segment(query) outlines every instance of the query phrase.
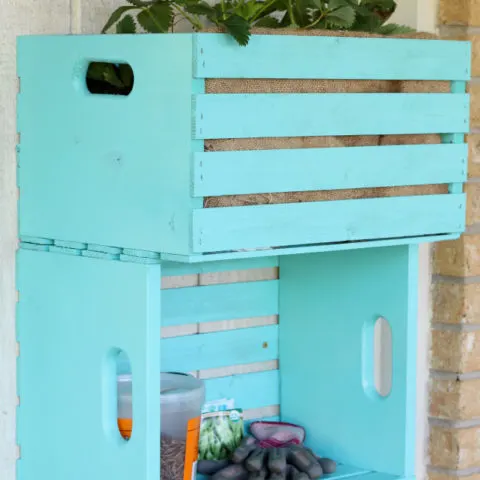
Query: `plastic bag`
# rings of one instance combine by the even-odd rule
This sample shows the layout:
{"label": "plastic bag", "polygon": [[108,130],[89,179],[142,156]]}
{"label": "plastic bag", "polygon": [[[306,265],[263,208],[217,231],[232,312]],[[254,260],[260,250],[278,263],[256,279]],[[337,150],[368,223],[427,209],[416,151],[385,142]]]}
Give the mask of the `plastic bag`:
{"label": "plastic bag", "polygon": [[199,453],[199,460],[223,460],[229,458],[233,452],[239,445],[243,439],[244,431],[243,413],[241,409],[232,409],[232,410],[212,412],[202,414],[200,430]]}

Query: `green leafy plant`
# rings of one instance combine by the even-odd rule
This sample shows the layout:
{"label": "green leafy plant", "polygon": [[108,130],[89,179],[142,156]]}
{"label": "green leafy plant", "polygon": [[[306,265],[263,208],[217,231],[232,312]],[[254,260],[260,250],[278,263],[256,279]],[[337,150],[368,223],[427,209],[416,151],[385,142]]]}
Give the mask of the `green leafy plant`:
{"label": "green leafy plant", "polygon": [[116,9],[103,28],[103,34],[115,29],[116,33],[136,33],[139,29],[149,33],[164,33],[174,30],[176,24],[183,19],[189,22],[196,31],[201,31],[208,25],[215,25],[232,35],[240,45],[247,45],[252,27],[351,30],[391,34],[409,32],[410,28],[394,24],[385,24],[395,11],[397,5],[395,0],[221,0],[211,5],[203,0],[127,0],[129,4]]}
{"label": "green leafy plant", "polygon": [[[102,33],[115,32],[119,34],[150,33],[166,33],[174,30],[179,21],[186,21],[198,32],[212,25],[228,33],[242,46],[247,45],[253,28],[316,29],[359,31],[391,35],[413,31],[408,27],[387,22],[398,7],[396,0],[214,0],[216,3],[208,3],[204,0],[125,0],[129,3],[118,8],[113,12],[103,28]],[[102,63],[91,63],[87,75],[87,81],[90,91],[97,93],[108,93],[129,94],[133,85],[133,75],[128,66]]]}

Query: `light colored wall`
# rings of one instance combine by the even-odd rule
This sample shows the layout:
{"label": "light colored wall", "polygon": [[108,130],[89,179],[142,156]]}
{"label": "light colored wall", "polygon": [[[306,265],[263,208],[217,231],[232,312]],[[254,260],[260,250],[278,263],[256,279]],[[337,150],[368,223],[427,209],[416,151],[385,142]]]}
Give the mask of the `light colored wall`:
{"label": "light colored wall", "polygon": [[[0,0],[0,11],[3,22],[0,31],[0,480],[15,480],[15,464],[17,453],[15,437],[16,377],[15,305],[16,299],[14,275],[14,264],[17,241],[16,215],[15,150],[16,139],[15,120],[15,99],[17,88],[15,68],[15,35],[37,33],[98,33],[108,14],[122,0]],[[420,269],[422,278],[420,290],[419,346],[419,445],[418,452],[419,478],[423,477],[424,454],[423,441],[425,434],[427,367],[428,363],[425,346],[428,338],[429,304],[429,257],[428,248],[422,247]],[[401,0],[395,21],[430,30],[429,25],[434,25],[433,0]]]}

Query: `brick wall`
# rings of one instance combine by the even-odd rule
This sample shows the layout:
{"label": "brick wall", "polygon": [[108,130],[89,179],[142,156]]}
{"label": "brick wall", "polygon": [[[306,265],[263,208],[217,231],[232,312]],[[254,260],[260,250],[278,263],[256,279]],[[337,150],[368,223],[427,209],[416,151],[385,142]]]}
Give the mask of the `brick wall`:
{"label": "brick wall", "polygon": [[440,34],[446,38],[467,39],[472,41],[473,54],[472,81],[469,87],[471,97],[471,134],[468,139],[470,148],[469,163],[469,179],[465,189],[467,196],[467,232],[461,239],[436,245],[434,251],[433,310],[430,409],[429,476],[431,480],[449,480],[461,477],[470,480],[480,480],[480,0],[440,0],[438,21]]}

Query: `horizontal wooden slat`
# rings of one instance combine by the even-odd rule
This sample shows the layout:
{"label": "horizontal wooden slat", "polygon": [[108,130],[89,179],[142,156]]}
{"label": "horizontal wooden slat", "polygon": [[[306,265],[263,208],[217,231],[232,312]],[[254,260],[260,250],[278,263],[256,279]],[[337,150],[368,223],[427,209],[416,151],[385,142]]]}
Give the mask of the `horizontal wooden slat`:
{"label": "horizontal wooden slat", "polygon": [[279,370],[270,371],[230,376],[205,380],[206,392],[206,401],[215,400],[221,398],[234,398],[237,406],[243,409],[254,409],[267,406],[279,404]]}
{"label": "horizontal wooden slat", "polygon": [[196,153],[194,157],[194,196],[213,196],[273,192],[287,192],[317,190],[329,190],[370,187],[434,184],[442,184],[465,181],[468,146],[464,144],[444,144],[440,145],[405,145],[397,146],[278,150],[209,152]]}
{"label": "horizontal wooden slat", "polygon": [[278,358],[278,325],[242,329],[230,331],[161,339],[161,371],[181,371],[185,372],[199,370],[274,360]]}
{"label": "horizontal wooden slat", "polygon": [[183,325],[193,323],[197,323],[255,317],[274,315],[278,314],[278,280],[226,284],[207,286],[199,286],[184,288],[175,288],[162,291],[162,327]]}
{"label": "horizontal wooden slat", "polygon": [[365,135],[448,133],[467,133],[469,121],[469,94],[434,94],[429,94],[202,94],[196,96],[195,107],[195,122],[194,135],[196,139],[248,138],[263,137]]}
{"label": "horizontal wooden slat", "polygon": [[278,267],[279,262],[277,257],[266,257],[262,258],[257,258],[228,261],[228,260],[196,264],[184,264],[176,262],[162,262],[162,274],[164,277],[185,275],[200,274],[218,272],[241,270],[272,268]]}
{"label": "horizontal wooden slat", "polygon": [[258,249],[250,249],[209,253],[202,253],[190,255],[165,255],[171,261],[187,264],[192,264],[205,263],[229,259],[230,260],[243,259],[248,257],[257,258],[265,258],[273,254],[277,258],[281,256],[325,252],[372,248],[387,247],[402,245],[413,245],[436,242],[455,240],[461,236],[461,232],[455,232],[457,233],[410,236],[376,240],[375,239],[340,243],[317,243],[298,246],[292,246]]}
{"label": "horizontal wooden slat", "polygon": [[275,246],[299,245],[312,243],[337,242],[462,232],[465,222],[465,194],[436,195],[349,200],[257,206],[197,209],[193,211],[193,247],[198,253]]}
{"label": "horizontal wooden slat", "polygon": [[227,35],[200,34],[195,36],[195,55],[194,74],[201,78],[291,78],[295,79],[310,78],[332,79],[437,80],[468,80],[470,76],[470,44],[466,42],[420,40],[410,39],[381,39],[287,36],[272,36],[252,35],[248,47],[240,47]]}
{"label": "horizontal wooden slat", "polygon": [[[348,478],[350,480],[405,480],[405,477],[400,477],[392,475],[375,472],[370,472],[366,470],[341,464],[337,464],[337,468],[335,472],[325,477],[329,480],[343,480]],[[256,420],[269,421],[280,421],[280,417],[274,417],[270,418],[262,418]],[[210,480],[211,477],[197,474],[196,476],[196,480]],[[311,445],[307,445],[314,450],[316,454],[320,455],[322,452],[321,448],[317,449]],[[249,420],[247,424],[251,423]]]}

